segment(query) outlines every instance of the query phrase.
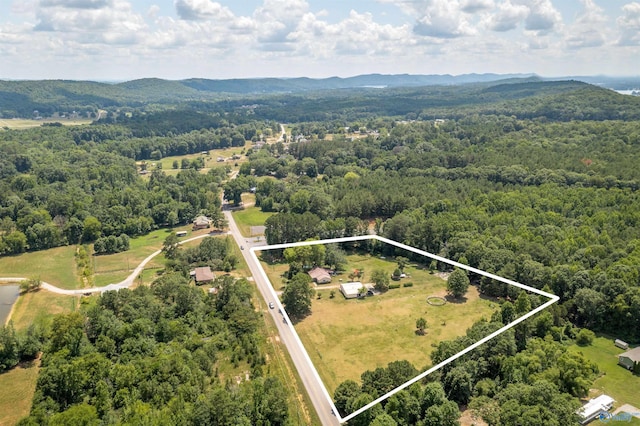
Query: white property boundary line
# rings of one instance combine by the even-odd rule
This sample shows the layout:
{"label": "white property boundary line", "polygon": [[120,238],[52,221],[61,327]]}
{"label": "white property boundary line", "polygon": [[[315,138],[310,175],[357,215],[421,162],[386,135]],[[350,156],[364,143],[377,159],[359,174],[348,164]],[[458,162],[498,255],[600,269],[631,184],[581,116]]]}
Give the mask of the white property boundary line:
{"label": "white property boundary line", "polygon": [[[259,267],[263,279],[270,284],[269,288],[272,297],[276,302],[307,362],[316,379],[321,385],[322,390],[339,422],[343,423],[349,420],[411,385],[483,344],[560,300],[558,296],[534,288],[445,258],[377,235],[360,236],[298,242],[263,246],[250,248],[250,254],[254,259]],[[335,407],[334,403],[289,318],[256,254],[257,251],[264,251],[294,247],[322,244],[327,244],[360,241],[374,239],[439,261],[525,290],[549,298],[550,300],[526,314],[520,317],[473,344],[422,373],[343,418]]]}

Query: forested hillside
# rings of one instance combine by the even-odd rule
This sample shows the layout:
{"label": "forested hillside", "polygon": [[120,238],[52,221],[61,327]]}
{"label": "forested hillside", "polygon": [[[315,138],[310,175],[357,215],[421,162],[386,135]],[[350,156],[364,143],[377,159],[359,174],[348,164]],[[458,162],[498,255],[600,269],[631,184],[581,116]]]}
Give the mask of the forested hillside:
{"label": "forested hillside", "polygon": [[[205,100],[189,98],[189,88],[179,102],[112,107],[94,124],[76,127],[48,126],[26,130],[0,130],[0,256],[144,233],[156,228],[187,223],[200,213],[221,221],[220,196],[239,204],[242,194],[255,186],[256,207],[271,213],[264,232],[268,243],[292,242],[312,238],[332,238],[371,232],[558,295],[560,302],[431,377],[433,383],[419,383],[349,424],[456,424],[460,408],[470,407],[489,424],[575,425],[574,412],[600,372],[587,358],[566,348],[575,341],[588,344],[594,332],[640,344],[640,99],[575,81],[545,82],[515,80],[501,83],[383,89],[351,89]],[[254,350],[255,314],[247,280],[221,282],[224,290],[215,297],[185,284],[184,271],[169,262],[166,273],[149,288],[106,294],[76,314],[59,318],[44,343],[43,367],[31,417],[23,424],[63,424],[78,415],[108,423],[205,424],[241,411],[244,424],[283,424],[285,414],[277,412],[279,386],[264,372],[262,355]],[[493,316],[477,323],[458,339],[438,343],[430,360],[433,365],[542,302],[492,279],[469,276],[480,293],[500,306]],[[334,396],[341,413],[349,413],[397,385],[423,366],[406,364],[399,353],[397,363],[363,373],[361,382],[344,382]],[[286,140],[244,150],[238,178],[228,182],[225,166],[202,172],[202,160],[186,156],[220,148],[238,148],[280,131],[280,121],[287,124]],[[250,381],[236,386],[211,369],[222,354],[252,365]],[[184,156],[172,174],[153,164],[168,156]],[[128,84],[125,96],[160,83],[151,80]],[[393,249],[370,246],[375,255],[394,256]],[[144,163],[150,176],[139,175]],[[99,89],[89,88],[86,93],[93,97]],[[444,273],[448,265],[435,264]]]}

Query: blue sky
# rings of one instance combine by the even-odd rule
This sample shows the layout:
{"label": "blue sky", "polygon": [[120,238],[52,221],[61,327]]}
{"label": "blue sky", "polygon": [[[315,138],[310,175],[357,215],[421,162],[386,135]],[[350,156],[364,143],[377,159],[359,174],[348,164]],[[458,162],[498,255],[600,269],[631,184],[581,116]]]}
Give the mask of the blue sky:
{"label": "blue sky", "polygon": [[181,78],[310,77],[349,76],[371,73],[400,74],[531,73],[547,76],[587,75],[605,74],[619,76],[640,75],[640,0],[218,0],[0,0],[0,79],[53,79],[127,80],[144,77]]}

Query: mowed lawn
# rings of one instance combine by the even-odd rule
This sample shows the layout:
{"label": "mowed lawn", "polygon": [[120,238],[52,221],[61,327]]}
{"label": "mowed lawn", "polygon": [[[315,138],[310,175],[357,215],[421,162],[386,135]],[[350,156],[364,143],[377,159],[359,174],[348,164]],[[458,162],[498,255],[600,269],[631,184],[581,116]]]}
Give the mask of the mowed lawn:
{"label": "mowed lawn", "polygon": [[[459,303],[448,303],[443,306],[432,306],[427,303],[427,296],[443,296],[447,294],[445,281],[417,265],[405,267],[408,277],[391,283],[413,283],[412,287],[392,289],[383,294],[363,299],[345,299],[339,291],[340,278],[344,282],[349,281],[347,272],[335,277],[333,283],[317,286],[317,293],[322,297],[312,300],[312,314],[295,325],[296,330],[330,393],[342,382],[348,379],[359,381],[364,371],[386,366],[389,362],[406,359],[422,372],[431,362],[429,356],[433,349],[433,344],[463,335],[472,324],[482,318],[489,319],[499,304],[480,297],[476,287],[470,287],[465,299]],[[382,269],[391,274],[396,267],[395,261],[360,254],[348,256],[347,270],[364,269],[364,277],[358,280],[369,284],[373,269]],[[281,273],[287,270],[287,265],[263,265],[277,291],[282,287]],[[428,327],[424,336],[416,335],[416,320],[423,316],[427,321]],[[335,297],[331,300],[330,293],[333,289]]]}
{"label": "mowed lawn", "polygon": [[46,123],[60,123],[66,126],[89,125],[94,119],[77,118],[73,119],[63,118],[49,118],[41,120],[27,119],[0,119],[0,128],[6,127],[12,129],[23,129],[35,127],[40,127]]}
{"label": "mowed lawn", "polygon": [[0,425],[15,425],[22,418],[28,415],[30,410],[33,397],[35,390],[39,368],[39,360],[33,362],[20,365],[0,375]]}
{"label": "mowed lawn", "polygon": [[69,296],[52,293],[44,290],[38,290],[40,291],[27,293],[20,296],[14,305],[11,316],[14,326],[18,330],[22,330],[27,328],[34,323],[45,325],[49,324],[55,315],[59,314],[72,312],[78,309],[80,296]]}
{"label": "mowed lawn", "polygon": [[71,289],[79,288],[80,284],[75,261],[75,246],[64,246],[41,251],[25,253],[18,255],[0,257],[0,276],[15,277],[37,278],[60,288]]}
{"label": "mowed lawn", "polygon": [[237,225],[243,236],[247,237],[252,236],[251,231],[251,226],[263,226],[267,219],[275,213],[271,212],[262,212],[259,207],[248,207],[240,210],[237,210],[232,213]]}
{"label": "mowed lawn", "polygon": [[[93,279],[93,286],[104,286],[122,281],[147,257],[156,251],[162,249],[162,246],[167,236],[180,230],[187,230],[187,236],[181,239],[186,239],[200,234],[208,230],[204,230],[197,232],[192,232],[188,226],[173,229],[167,228],[153,231],[148,234],[130,239],[130,249],[124,252],[108,255],[92,256],[91,260],[94,274]],[[160,254],[147,264],[145,269],[155,269],[162,268],[164,264],[163,258]]]}
{"label": "mowed lawn", "polygon": [[592,345],[583,347],[575,345],[569,347],[569,351],[581,352],[590,360],[598,365],[601,375],[592,385],[592,389],[596,390],[595,394],[598,395],[604,393],[610,396],[616,400],[615,407],[618,407],[624,404],[630,404],[640,409],[640,376],[634,375],[629,371],[617,364],[618,360],[618,355],[626,351],[619,348],[614,345],[614,338],[604,337],[597,337],[594,341]]}

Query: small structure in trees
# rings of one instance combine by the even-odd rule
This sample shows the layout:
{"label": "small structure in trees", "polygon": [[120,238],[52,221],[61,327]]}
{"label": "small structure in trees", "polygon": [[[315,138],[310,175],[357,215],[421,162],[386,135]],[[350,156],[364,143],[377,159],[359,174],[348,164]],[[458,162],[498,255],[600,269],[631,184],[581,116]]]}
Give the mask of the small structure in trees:
{"label": "small structure in trees", "polygon": [[208,266],[206,267],[198,267],[194,269],[194,277],[196,284],[201,285],[199,284],[204,284],[212,282],[215,280],[215,275]]}
{"label": "small structure in trees", "polygon": [[207,217],[203,215],[196,217],[193,222],[193,231],[197,230],[209,228],[211,225],[211,220]]}

